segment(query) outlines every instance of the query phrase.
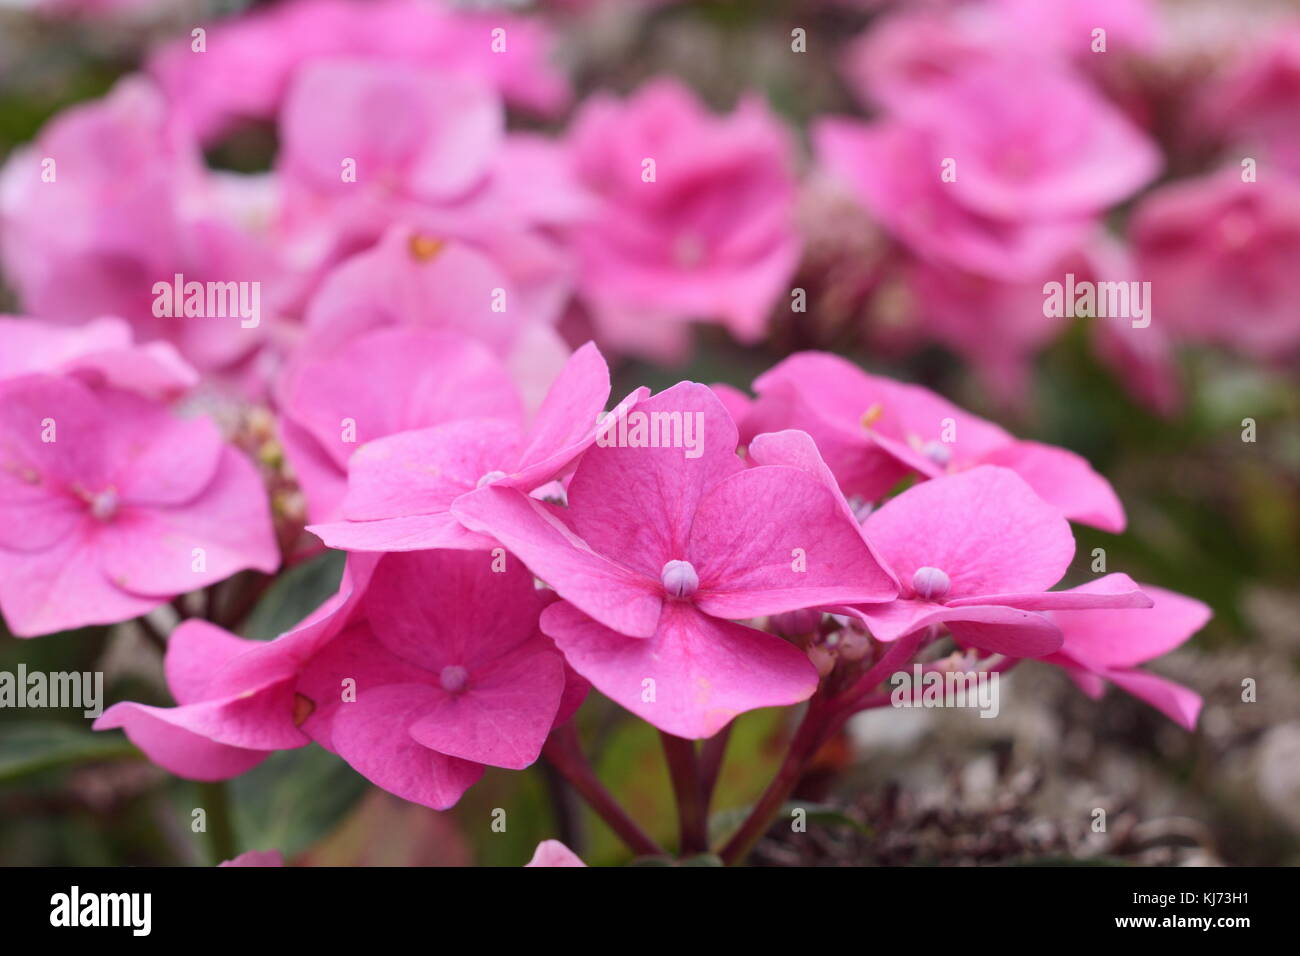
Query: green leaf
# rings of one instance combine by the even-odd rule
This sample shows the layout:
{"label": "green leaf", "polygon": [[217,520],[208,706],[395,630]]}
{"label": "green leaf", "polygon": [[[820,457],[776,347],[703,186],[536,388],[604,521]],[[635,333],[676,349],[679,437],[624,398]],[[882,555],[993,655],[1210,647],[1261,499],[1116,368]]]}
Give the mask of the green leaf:
{"label": "green leaf", "polygon": [[250,614],[243,631],[245,637],[260,640],[270,640],[294,627],[338,590],[346,557],[343,552],[330,550],[280,575]]}
{"label": "green leaf", "polygon": [[[784,803],[773,824],[782,821],[791,821],[795,810],[805,811],[807,821],[825,826],[839,826],[852,828],[865,835],[872,835],[872,829],[849,816],[834,805],[795,800]],[[710,842],[717,843],[735,831],[748,816],[752,808],[740,807],[720,811],[712,815],[709,822]]]}
{"label": "green leaf", "polygon": [[99,734],[65,724],[41,721],[19,723],[0,730],[0,782],[6,782],[51,769],[92,761],[139,758],[141,753],[119,734]]}
{"label": "green leaf", "polygon": [[287,856],[303,852],[335,828],[366,792],[369,783],[338,757],[313,744],[307,747],[275,753],[252,770],[229,783],[229,802],[233,810],[239,851],[279,849]]}

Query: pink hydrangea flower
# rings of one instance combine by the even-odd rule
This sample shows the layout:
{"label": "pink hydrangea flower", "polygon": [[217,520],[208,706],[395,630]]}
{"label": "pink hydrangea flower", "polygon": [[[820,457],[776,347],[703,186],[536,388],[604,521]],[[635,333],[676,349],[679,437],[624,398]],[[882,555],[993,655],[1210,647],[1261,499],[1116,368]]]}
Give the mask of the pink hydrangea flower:
{"label": "pink hydrangea flower", "polygon": [[863,525],[865,533],[901,584],[900,599],[885,605],[865,605],[853,610],[879,641],[893,641],[936,624],[944,623],[958,643],[1014,657],[1040,657],[1062,648],[1061,628],[1039,612],[1051,609],[1151,607],[1151,602],[1126,575],[1110,575],[1092,588],[1049,592],[1068,568],[1076,547],[1068,523],[1058,510],[1045,502],[1016,473],[1004,468],[983,466],[915,485],[870,514]]}
{"label": "pink hydrangea flower", "polygon": [[[572,715],[585,692],[585,684],[575,683],[567,697],[564,659],[537,629],[538,614],[548,600],[519,561],[506,557],[503,570],[494,570],[495,557],[477,552],[427,551],[383,557],[360,604],[342,633],[305,667],[297,689],[316,706],[303,726],[313,739],[339,754],[372,782],[406,799],[439,809],[451,806],[482,774],[484,764],[518,770],[535,762],[552,727]],[[341,680],[355,679],[355,701],[342,700]]]}
{"label": "pink hydrangea flower", "polygon": [[164,662],[167,684],[179,706],[168,708],[124,702],[113,705],[96,720],[94,730],[119,729],[154,762],[180,777],[198,780],[220,780],[239,775],[261,762],[273,751],[304,746],[311,740],[301,728],[313,704],[296,693],[297,680],[305,664],[348,625],[352,610],[358,605],[377,562],[363,555],[349,560],[338,592],[292,630],[269,642],[244,640],[202,620],[183,621],[169,636]]}
{"label": "pink hydrangea flower", "polygon": [[1032,356],[1048,344],[1076,317],[1068,307],[1058,315],[1045,315],[1044,303],[1050,283],[1062,287],[1070,280],[1080,287],[1087,283],[1124,282],[1144,298],[1132,300],[1126,315],[1086,316],[1097,355],[1115,370],[1120,383],[1139,400],[1164,415],[1178,407],[1180,395],[1167,323],[1152,323],[1152,296],[1143,294],[1142,278],[1125,247],[1101,230],[1084,246],[1028,281],[1007,281],[916,259],[900,265],[899,272],[916,320],[926,336],[950,348],[968,360],[980,375],[981,383],[1001,404],[1023,406],[1028,396]]}
{"label": "pink hydrangea flower", "polygon": [[528,232],[510,231],[474,240],[441,237],[400,225],[392,227],[375,246],[342,262],[325,277],[306,311],[307,349],[333,350],[346,347],[353,338],[367,331],[394,326],[454,330],[483,342],[506,365],[524,394],[527,408],[535,409],[568,358],[569,350],[553,327],[571,287],[566,264],[547,241]]}
{"label": "pink hydrangea flower", "polygon": [[181,706],[162,709],[129,703],[114,705],[96,723],[96,729],[119,727],[156,762],[184,777],[219,780],[243,772],[274,750],[316,742],[339,755],[371,781],[400,797],[438,809],[448,808],[481,776],[484,764],[520,770],[535,761],[552,727],[572,716],[586,692],[586,683],[568,676],[562,657],[537,627],[539,613],[549,600],[519,561],[470,552],[428,551],[415,554],[353,559],[340,592],[300,626],[271,642],[244,641],[202,622],[187,622],[174,633],[167,657],[168,681]]}
{"label": "pink hydrangea flower", "polygon": [[34,374],[0,383],[0,607],[13,634],[31,636],[91,624],[113,623],[141,615],[174,597],[250,568],[272,573],[279,563],[265,490],[253,464],[227,445],[210,420],[174,418],[163,406],[115,389],[94,390],[76,379]]}
{"label": "pink hydrangea flower", "polygon": [[[27,313],[54,321],[77,323],[111,314],[130,323],[140,341],[169,340],[200,370],[224,369],[247,357],[263,340],[276,315],[284,269],[263,234],[248,222],[260,198],[245,177],[206,172],[196,145],[168,115],[161,97],[148,81],[128,76],[103,99],[75,106],[53,118],[34,143],[15,152],[0,174],[0,217],[4,268]],[[179,274],[183,284],[194,283],[205,283],[257,283],[258,316],[176,316],[185,304],[159,300],[158,282],[173,287]]]}
{"label": "pink hydrangea flower", "polygon": [[759,707],[789,704],[807,698],[817,687],[817,674],[802,651],[774,636],[731,622],[841,601],[889,601],[896,593],[895,584],[881,567],[837,491],[806,462],[748,468],[735,453],[738,435],[733,421],[707,386],[684,382],[628,409],[627,425],[674,416],[693,424],[703,443],[694,457],[662,440],[657,448],[618,439],[618,416],[607,421],[605,437],[583,457],[569,484],[567,509],[549,505],[512,488],[490,485],[457,501],[452,510],[464,523],[496,538],[566,599],[543,612],[542,625],[574,669],[609,697],[665,732],[693,739],[711,736],[738,714]]}
{"label": "pink hydrangea flower", "polygon": [[0,316],[0,380],[40,372],[74,375],[92,386],[104,385],[161,400],[173,399],[198,384],[198,374],[182,359],[173,346],[165,342],[133,343],[130,326],[118,319],[98,318],[77,326],[62,326],[34,319]]}
{"label": "pink hydrangea flower", "polygon": [[1058,69],[1037,69],[1030,83],[1016,64],[1000,60],[967,68],[907,112],[869,125],[843,119],[825,119],[814,125],[813,136],[821,161],[892,234],[923,258],[981,274],[1012,280],[1031,279],[1082,244],[1102,212],[1152,180],[1161,166],[1156,147],[1118,111],[1080,80]]}
{"label": "pink hydrangea flower", "polygon": [[586,865],[574,852],[561,842],[556,840],[544,840],[538,844],[533,856],[524,867],[586,867]]}
{"label": "pink hydrangea flower", "polygon": [[[517,419],[459,419],[431,427],[398,433],[369,443],[354,454],[349,463],[349,487],[341,508],[344,520],[309,526],[328,546],[355,551],[402,551],[429,548],[492,548],[492,539],[467,530],[450,510],[457,498],[486,484],[496,483],[530,492],[564,474],[596,438],[597,424],[609,395],[609,372],[602,356],[592,343],[577,350],[551,389],[527,432]],[[623,401],[626,405],[644,393],[641,389]]]}
{"label": "pink hydrangea flower", "polygon": [[1251,156],[1268,168],[1281,170],[1300,178],[1300,125],[1294,120],[1300,105],[1300,20],[1272,24],[1267,37],[1258,42],[1246,44],[1239,57],[1224,76],[1217,78],[1205,91],[1195,109],[1197,128],[1206,129],[1244,155]]}
{"label": "pink hydrangea flower", "polygon": [[1149,53],[1155,49],[1161,35],[1159,4],[1150,0],[1057,0],[1049,5],[1032,0],[990,0],[990,14],[1004,31],[1010,43],[1048,58],[1068,58],[1081,62],[1098,58],[1099,54],[1093,52],[1093,30],[1105,30],[1105,52]]}
{"label": "pink hydrangea flower", "polygon": [[905,112],[914,101],[928,95],[972,64],[991,60],[998,55],[995,24],[985,3],[944,10],[904,10],[882,18],[845,46],[841,69],[852,91],[867,105],[880,106],[897,113]]}
{"label": "pink hydrangea flower", "polygon": [[364,443],[399,432],[466,418],[489,418],[522,422],[523,410],[519,395],[506,369],[484,345],[456,333],[395,326],[363,334],[344,346],[329,351],[301,352],[279,383],[280,424],[288,459],[307,498],[309,515],[316,521],[338,520],[346,488],[348,459]]}
{"label": "pink hydrangea flower", "polygon": [[[243,120],[273,117],[300,69],[325,57],[352,56],[377,62],[423,65],[448,75],[489,83],[515,105],[549,114],[563,107],[571,95],[565,78],[548,62],[553,39],[542,22],[493,10],[492,14],[448,10],[444,5],[416,0],[369,0],[365,4],[340,0],[296,0],[207,27],[206,51],[195,54],[190,37],[161,47],[148,65],[178,113],[208,142]],[[505,52],[494,52],[492,30],[504,29]]]}
{"label": "pink hydrangea flower", "polygon": [[1019,441],[994,424],[966,412],[927,389],[868,374],[849,361],[828,353],[806,352],[790,356],[754,381],[758,399],[750,406],[742,424],[742,438],[786,428],[799,428],[811,434],[846,495],[874,502],[910,473],[932,478],[987,464],[1002,466],[1017,472],[1043,499],[1060,509],[1068,518],[1118,533],[1126,525],[1122,506],[1108,483],[1081,457],[1065,449],[1029,441]]}
{"label": "pink hydrangea flower", "polygon": [[1159,313],[1158,319],[1180,337],[1221,344],[1261,359],[1285,358],[1300,349],[1300,271],[1294,267],[1300,252],[1300,185],[1283,177],[1264,175],[1256,182],[1242,182],[1239,170],[1229,169],[1215,175],[1173,183],[1151,194],[1138,208],[1129,227],[1139,274],[1151,282]]}
{"label": "pink hydrangea flower", "polygon": [[[1095,699],[1100,698],[1108,681],[1153,706],[1189,731],[1194,729],[1203,700],[1196,693],[1135,666],[1162,655],[1184,643],[1207,623],[1212,612],[1200,601],[1160,588],[1144,584],[1141,589],[1153,602],[1150,609],[1115,608],[1102,610],[1051,610],[1047,615],[1060,628],[1065,640],[1061,649],[1044,660],[1062,666],[1080,688]],[[1105,594],[1117,588],[1112,578],[1124,576],[1110,575],[1074,589],[1075,593]]]}
{"label": "pink hydrangea flower", "polygon": [[[405,217],[411,208],[454,204],[479,187],[488,175],[504,138],[504,112],[496,93],[481,83],[398,62],[356,58],[330,58],[309,63],[297,72],[282,111],[277,169],[285,187],[286,214],[292,221],[316,214],[338,233],[337,243],[345,245],[378,236],[392,219]],[[329,112],[322,112],[321,103],[331,103]]]}
{"label": "pink hydrangea flower", "polygon": [[747,98],[728,117],[713,117],[690,91],[673,80],[663,79],[650,83],[624,102],[602,94],[587,101],[575,118],[568,139],[579,181],[601,200],[598,212],[572,235],[581,264],[580,291],[596,323],[601,338],[620,350],[665,355],[680,353],[686,337],[677,324],[687,320],[721,321],[741,341],[754,341],[763,333],[768,313],[786,288],[800,255],[800,240],[794,228],[795,188],[787,134],[762,104]]}
{"label": "pink hydrangea flower", "polygon": [[1033,0],[990,0],[983,2],[900,10],[879,20],[846,47],[842,68],[852,90],[867,103],[875,103],[901,115],[958,77],[966,69],[998,62],[1014,62],[1022,69],[1054,68],[1064,61],[1094,72],[1109,58],[1093,53],[1094,29],[1105,30],[1105,53],[1152,52],[1159,35],[1159,22],[1150,0],[1059,0],[1046,4]]}

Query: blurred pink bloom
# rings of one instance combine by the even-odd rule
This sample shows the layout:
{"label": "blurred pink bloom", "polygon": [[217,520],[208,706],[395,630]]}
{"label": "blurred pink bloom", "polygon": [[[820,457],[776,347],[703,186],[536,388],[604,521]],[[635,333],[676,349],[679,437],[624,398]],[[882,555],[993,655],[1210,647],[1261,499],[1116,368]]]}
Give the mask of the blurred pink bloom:
{"label": "blurred pink bloom", "polygon": [[1030,280],[1081,245],[1107,207],[1123,200],[1155,177],[1161,162],[1155,146],[1121,114],[1083,82],[1054,68],[1035,69],[1031,82],[1015,65],[1000,61],[968,68],[902,116],[868,125],[843,119],[824,119],[814,125],[813,135],[820,159],[895,236],[922,258],[975,273],[1010,280]]}
{"label": "blurred pink bloom", "polygon": [[[1160,300],[1152,285],[1152,299],[1147,304],[1149,323],[1143,326],[1124,316],[1090,319],[1093,350],[1101,362],[1110,368],[1118,381],[1133,398],[1158,415],[1170,417],[1182,407],[1183,395],[1174,354],[1173,330],[1160,312]],[[1088,246],[1077,269],[1079,277],[1094,282],[1132,282],[1150,278],[1139,274],[1130,249],[1108,234],[1101,235]],[[1059,270],[1053,281],[1062,281]]]}
{"label": "blurred pink bloom", "polygon": [[[1156,0],[1053,0],[1049,4],[1037,0],[988,0],[991,16],[1012,43],[1051,59],[1061,57],[1084,61],[1101,58],[1106,54],[1124,51],[1146,53],[1154,51],[1161,34],[1160,5]],[[1093,53],[1094,30],[1105,30],[1105,53]]]}
{"label": "blurred pink bloom", "polygon": [[344,346],[330,351],[301,352],[282,378],[277,389],[285,451],[308,501],[308,513],[316,522],[341,519],[340,508],[347,486],[347,463],[353,452],[366,442],[395,433],[461,419],[482,417],[522,422],[523,410],[518,391],[501,362],[481,343],[456,333],[394,326],[362,334]]}
{"label": "blurred pink bloom", "polygon": [[1016,471],[1043,499],[1063,512],[1067,518],[1118,533],[1125,525],[1124,511],[1110,485],[1082,457],[1059,447],[1018,440],[994,424],[964,411],[928,389],[868,374],[847,360],[828,353],[808,352],[790,356],[754,381],[758,398],[749,406],[742,424],[742,438],[747,440],[760,433],[793,427],[809,432],[845,494],[874,502],[910,473],[932,478],[985,465],[998,465]]}
{"label": "blurred pink bloom", "polygon": [[1239,171],[1231,168],[1219,174],[1173,183],[1150,195],[1136,211],[1129,229],[1140,276],[1151,281],[1157,320],[1178,337],[1224,345],[1263,360],[1286,358],[1300,346],[1300,272],[1295,265],[1300,254],[1300,183],[1263,172],[1258,182],[1242,182]]}
{"label": "blurred pink bloom", "polygon": [[564,264],[547,242],[524,232],[506,232],[478,241],[449,240],[394,225],[377,245],[344,261],[326,276],[306,309],[306,349],[338,350],[363,332],[395,326],[456,331],[481,341],[507,366],[525,396],[526,407],[534,410],[568,357],[568,349],[553,327],[569,286]]}
{"label": "blurred pink bloom", "polygon": [[[157,50],[149,66],[175,108],[205,141],[213,140],[241,120],[273,117],[300,68],[326,56],[352,56],[380,63],[401,63],[426,66],[445,76],[463,77],[493,86],[513,104],[550,115],[565,105],[571,95],[566,80],[549,62],[552,39],[540,21],[496,11],[489,13],[458,11],[434,0],[296,0],[207,27],[206,52],[195,53],[189,36]],[[493,52],[493,29],[504,29],[505,52]]]}
{"label": "blurred pink bloom", "polygon": [[281,867],[285,866],[282,853],[278,850],[261,851],[249,850],[231,859],[218,864],[219,867]]}
{"label": "blurred pink bloom", "polygon": [[33,375],[0,383],[0,607],[13,634],[26,637],[87,625],[112,623],[136,617],[172,599],[249,567],[272,573],[279,563],[264,486],[250,462],[224,443],[216,427],[206,419],[180,419],[145,398],[112,389],[94,391],[73,378]]}
{"label": "blurred pink bloom", "polygon": [[1281,170],[1300,178],[1300,123],[1295,119],[1300,110],[1300,20],[1274,25],[1267,38],[1246,45],[1239,57],[1225,75],[1211,82],[1197,106],[1196,121],[1199,129],[1212,132],[1241,156],[1251,156],[1261,164],[1260,179],[1271,178],[1270,170]]}
{"label": "blurred pink bloom", "polygon": [[[609,397],[609,372],[602,355],[590,342],[575,352],[551,389],[528,430],[518,418],[458,418],[439,425],[389,435],[363,446],[350,458],[348,492],[342,503],[342,520],[308,527],[330,547],[354,551],[405,551],[432,548],[491,548],[493,540],[465,529],[450,508],[460,496],[490,483],[530,492],[565,474],[596,438],[598,420]],[[641,396],[642,389],[625,400],[625,404]]]}
{"label": "blurred pink bloom", "polygon": [[973,64],[989,61],[999,55],[995,25],[986,4],[969,4],[950,10],[928,9],[906,10],[882,18],[848,44],[843,55],[842,70],[852,91],[867,105],[877,105],[902,114],[919,98],[929,95]]}
{"label": "blurred pink bloom", "polygon": [[[140,340],[166,339],[202,371],[227,367],[247,356],[262,340],[276,313],[280,266],[255,221],[263,215],[245,178],[205,172],[197,146],[169,120],[161,98],[151,84],[135,76],[120,81],[106,98],[74,106],[50,121],[35,142],[15,152],[0,175],[0,222],[3,226],[3,265],[27,313],[55,321],[77,323],[111,314],[130,322]],[[178,273],[186,282],[257,283],[261,312],[256,327],[243,327],[241,316],[160,317],[155,283],[173,284]]]}
{"label": "blurred pink bloom", "polygon": [[37,372],[73,375],[93,387],[103,385],[162,400],[175,398],[198,384],[198,375],[167,342],[133,343],[130,325],[116,318],[97,318],[77,326],[57,325],[33,319],[0,316],[0,380]]}
{"label": "blurred pink bloom", "polygon": [[524,867],[586,867],[585,863],[571,850],[562,842],[555,840],[545,840],[539,843],[532,858]]}
{"label": "blurred pink bloom", "polygon": [[580,292],[595,321],[600,339],[614,349],[668,358],[680,357],[687,339],[680,323],[692,320],[722,322],[740,341],[753,342],[763,334],[768,313],[786,291],[802,246],[794,224],[795,185],[788,134],[759,100],[746,98],[730,116],[713,117],[691,92],[673,80],[659,78],[623,102],[599,93],[584,103],[574,120],[568,138],[579,182],[601,200],[597,213],[574,231],[573,240],[581,265]]}
{"label": "blurred pink bloom", "polygon": [[553,507],[512,488],[490,485],[456,501],[452,511],[468,525],[494,536],[566,599],[543,612],[542,624],[573,668],[613,700],[667,733],[694,739],[712,736],[740,712],[805,700],[817,687],[817,674],[803,652],[777,637],[731,622],[829,603],[888,600],[896,593],[837,491],[808,463],[747,467],[735,453],[738,437],[733,420],[706,386],[685,382],[631,407],[626,416],[676,415],[691,421],[704,443],[697,457],[686,456],[684,448],[612,442],[589,449],[569,482],[567,508]]}
{"label": "blurred pink bloom", "polygon": [[315,216],[328,222],[343,244],[374,239],[393,220],[422,205],[451,205],[483,183],[504,140],[504,113],[495,92],[473,80],[440,74],[411,65],[378,60],[330,58],[309,63],[297,72],[279,118],[281,146],[276,165],[284,184],[286,217],[292,222]]}
{"label": "blurred pink bloom", "polygon": [[[1044,659],[1064,667],[1076,684],[1093,698],[1101,697],[1107,680],[1158,709],[1187,730],[1194,730],[1202,699],[1193,692],[1135,666],[1173,650],[1199,631],[1211,617],[1210,609],[1198,600],[1145,584],[1141,590],[1155,602],[1149,610],[1120,608],[1097,611],[1053,610],[1047,614],[1065,635],[1061,650]],[[1111,575],[1075,589],[1075,593],[1105,593],[1113,589],[1112,578],[1124,576]]]}
{"label": "blurred pink bloom", "polygon": [[1061,629],[1044,615],[1030,612],[1069,608],[1146,608],[1152,603],[1126,575],[1111,575],[1095,588],[1048,592],[1066,572],[1076,547],[1068,524],[1058,510],[1045,502],[1015,473],[1004,468],[982,466],[967,472],[943,477],[914,486],[874,511],[863,524],[866,534],[903,587],[899,600],[883,605],[865,605],[852,609],[878,640],[890,642],[943,622],[959,644],[1016,657],[1040,657],[1062,648]]}
{"label": "blurred pink bloom", "polygon": [[[1155,5],[1146,0],[985,0],[919,9],[901,9],[875,23],[846,47],[842,68],[851,88],[863,101],[902,114],[959,77],[964,71],[1001,61],[1032,72],[1070,62],[1086,70],[1100,70],[1110,53],[1154,51],[1160,28]],[[1105,52],[1094,52],[1094,30],[1105,30]]]}

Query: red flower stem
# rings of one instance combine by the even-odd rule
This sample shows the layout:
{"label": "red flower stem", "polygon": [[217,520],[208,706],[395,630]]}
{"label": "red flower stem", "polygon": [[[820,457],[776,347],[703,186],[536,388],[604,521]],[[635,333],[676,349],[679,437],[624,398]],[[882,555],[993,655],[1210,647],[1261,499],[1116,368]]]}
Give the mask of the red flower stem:
{"label": "red flower stem", "polygon": [[805,767],[819,748],[824,736],[823,731],[827,711],[825,698],[814,696],[792,740],[779,770],[740,827],[722,849],[720,855],[726,866],[742,862],[759,839],[767,832],[781,808],[803,775]]}
{"label": "red flower stem", "polygon": [[720,852],[724,863],[732,865],[742,862],[757,842],[766,832],[803,775],[808,764],[823,744],[855,713],[865,708],[883,706],[889,702],[888,695],[870,695],[887,675],[908,662],[925,642],[926,633],[922,631],[893,641],[878,661],[863,674],[849,689],[833,698],[813,697],[777,774],[741,826]]}
{"label": "red flower stem", "polygon": [[571,722],[552,732],[543,749],[544,756],[593,810],[636,855],[665,855],[664,849],[642,830],[598,779],[582,751],[576,729]]}
{"label": "red flower stem", "polygon": [[701,744],[699,758],[701,784],[703,788],[706,814],[708,812],[721,770],[733,725],[729,724],[713,737],[706,740]]}
{"label": "red flower stem", "polygon": [[708,851],[707,818],[706,799],[694,742],[661,731],[660,735],[672,783],[678,811],[679,827],[679,855],[692,856]]}

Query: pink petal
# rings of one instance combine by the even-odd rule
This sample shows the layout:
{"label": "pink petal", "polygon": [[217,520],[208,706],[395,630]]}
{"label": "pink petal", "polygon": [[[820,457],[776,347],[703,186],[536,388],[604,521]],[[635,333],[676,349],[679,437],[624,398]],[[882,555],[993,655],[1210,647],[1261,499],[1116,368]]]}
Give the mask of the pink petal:
{"label": "pink petal", "polygon": [[[459,333],[411,328],[388,328],[364,334],[327,356],[302,360],[283,381],[280,400],[290,418],[305,427],[335,463],[343,467],[361,445],[383,436],[463,418],[497,418],[517,421],[523,416],[518,394],[506,370],[485,346]],[[355,421],[354,443],[344,442],[343,420]],[[358,367],[368,372],[358,377]]]}
{"label": "pink petal", "polygon": [[0,608],[10,631],[17,637],[31,637],[94,624],[109,624],[131,619],[148,612],[163,603],[163,598],[141,596],[124,591],[108,580],[101,570],[99,553],[90,532],[74,532],[50,548],[34,553],[22,553],[0,549]]}
{"label": "pink petal", "polygon": [[993,604],[1038,611],[1051,610],[1110,608],[1148,608],[1153,606],[1153,600],[1127,575],[1115,572],[1079,587],[1058,591],[1033,592],[1024,594],[1000,594],[953,599],[945,603],[951,607]]}
{"label": "pink petal", "polygon": [[623,633],[645,638],[655,633],[663,598],[657,570],[654,579],[600,554],[565,524],[562,511],[514,490],[489,486],[457,500],[452,511],[467,526],[490,534],[555,590],[601,622]]}
{"label": "pink petal", "polygon": [[605,360],[593,342],[589,342],[574,352],[550,388],[538,411],[525,446],[520,453],[516,470],[521,471],[552,457],[589,436],[594,436],[595,427],[609,397],[610,387],[609,372]]}
{"label": "pink petal", "polygon": [[945,624],[959,644],[1016,657],[1040,657],[1058,650],[1063,642],[1060,629],[1044,616],[1013,608],[987,605],[954,607],[916,600],[900,600],[882,605],[864,605],[843,610],[862,621],[878,641],[891,642],[930,626]]}
{"label": "pink petal", "polygon": [[[696,510],[706,492],[728,476],[746,470],[736,453],[738,435],[730,415],[707,386],[685,381],[635,405],[627,414],[629,444],[637,422],[672,421],[662,416],[674,416],[681,424],[680,432],[669,431],[669,443],[679,438],[679,447],[617,447],[620,436],[616,418],[607,420],[608,431],[584,456],[569,485],[568,520],[574,531],[599,554],[611,557],[657,582],[666,561],[684,558],[690,545]],[[686,444],[686,422],[691,421],[699,446],[693,450],[681,446]],[[566,599],[580,603],[552,582]]]}
{"label": "pink petal", "polygon": [[[1093,610],[1053,610],[1050,615],[1066,635],[1062,655],[1093,670],[1131,667],[1159,656],[1182,644],[1203,627],[1212,615],[1210,609],[1200,601],[1163,589],[1148,585],[1143,588],[1144,593],[1154,602],[1150,609],[1132,608]],[[1074,590],[1096,592],[1105,586],[1102,579]]]}
{"label": "pink petal", "polygon": [[183,778],[204,781],[225,780],[245,772],[266,758],[270,751],[244,749],[215,742],[167,719],[170,710],[126,702],[117,704],[107,710],[93,725],[96,730],[122,728],[130,740],[145,753],[152,762]]}
{"label": "pink petal", "polygon": [[659,630],[649,640],[638,640],[611,631],[566,602],[550,605],[542,614],[542,628],[556,643],[572,666],[611,699],[663,731],[689,739],[710,738],[738,714],[761,707],[789,705],[808,698],[817,689],[818,673],[801,650],[769,634],[705,616],[687,604],[667,603]]}
{"label": "pink petal", "polygon": [[429,711],[435,702],[435,690],[428,684],[389,684],[359,692],[356,701],[341,707],[334,722],[332,744],[340,756],[371,782],[404,799],[439,810],[453,806],[468,788],[482,776],[482,765],[441,754],[418,743],[409,734],[410,727]]}
{"label": "pink petal", "polygon": [[112,430],[114,442],[121,446],[121,461],[112,482],[123,504],[148,506],[185,504],[201,494],[212,482],[219,469],[226,446],[219,430],[208,418],[181,419],[173,416],[162,407],[135,396],[120,392],[106,392],[99,395],[108,419],[118,424]]}
{"label": "pink petal", "polygon": [[472,673],[506,657],[534,637],[542,604],[530,574],[521,560],[511,555],[504,556],[504,571],[495,571],[498,559],[484,552],[439,550],[387,555],[379,562],[364,598],[367,615],[378,641],[392,653],[437,675],[446,665],[466,665]]}
{"label": "pink petal", "polygon": [[989,606],[962,608],[960,618],[948,619],[948,628],[955,642],[962,647],[975,647],[985,651],[1017,658],[1031,658],[1047,656],[1060,649],[1063,639],[1060,629],[1054,622],[1041,615],[1011,608]]}
{"label": "pink petal", "polygon": [[250,850],[217,865],[220,867],[280,867],[285,866],[283,856],[279,850],[260,851]]}
{"label": "pink petal", "polygon": [[1194,730],[1203,701],[1200,695],[1173,682],[1142,670],[1134,669],[1114,669],[1104,671],[1103,676],[1134,696],[1153,706],[1188,731]]}
{"label": "pink petal", "polygon": [[443,754],[509,769],[523,769],[535,762],[552,727],[564,689],[565,681],[563,660],[548,641],[538,638],[480,668],[471,668],[469,685],[459,694],[440,693],[436,703],[410,726],[410,734],[416,741]]}
{"label": "pink petal", "polygon": [[713,383],[710,387],[730,414],[738,426],[747,416],[754,400],[743,391],[733,386],[723,383]]}
{"label": "pink petal", "polygon": [[1067,518],[1117,534],[1125,530],[1126,520],[1122,505],[1108,481],[1094,471],[1087,461],[1078,455],[1065,449],[1032,442],[1018,441],[1001,447],[983,456],[983,462],[1010,468],[1022,477],[1043,500],[1059,508]]}
{"label": "pink petal", "polygon": [[453,499],[474,488],[484,475],[505,469],[515,454],[519,438],[518,427],[512,422],[496,420],[463,420],[388,436],[363,446],[353,457],[349,466],[349,489],[342,508],[349,521],[445,513]]}
{"label": "pink petal", "polygon": [[1045,590],[1057,582],[1068,567],[1074,552],[1074,540],[1067,521],[1058,510],[1042,501],[1022,479],[1007,469],[983,466],[966,472],[940,477],[910,488],[872,514],[864,524],[869,539],[906,587],[919,567],[934,567],[946,572],[951,582],[950,600],[977,595]]}
{"label": "pink petal", "polygon": [[199,619],[189,619],[178,624],[168,638],[164,662],[168,687],[177,701],[181,705],[199,702],[207,697],[207,691],[216,672],[236,658],[266,643],[240,638],[217,626]]}
{"label": "pink petal", "polygon": [[[240,452],[225,447],[216,476],[198,498],[176,507],[145,508],[139,507],[124,508],[113,520],[105,523],[96,542],[105,576],[124,589],[141,594],[164,596],[185,593],[249,568],[271,573],[279,566],[279,552],[275,541],[265,487],[255,468]],[[195,548],[204,549],[204,568],[195,569]]]}
{"label": "pink petal", "polygon": [[811,436],[803,431],[791,429],[783,431],[757,435],[750,441],[747,451],[750,460],[759,465],[784,465],[800,469],[818,480],[834,495],[842,512],[858,530],[874,560],[889,579],[895,590],[890,599],[897,596],[897,583],[891,571],[880,558],[842,492],[832,471],[821,455]]}
{"label": "pink petal", "polygon": [[701,584],[696,603],[702,612],[723,618],[740,619],[829,604],[889,601],[897,595],[897,586],[879,564],[839,494],[808,473],[792,467],[767,465],[736,473],[707,491],[696,510],[687,557],[695,564]]}
{"label": "pink petal", "polygon": [[318,536],[328,547],[353,552],[400,552],[444,548],[471,550],[487,550],[497,544],[493,538],[467,530],[450,512],[435,514],[360,521],[343,521],[309,526],[305,529]]}
{"label": "pink petal", "polygon": [[[0,470],[23,477],[35,473],[48,493],[67,492],[76,487],[95,492],[109,485],[118,462],[108,437],[113,422],[105,422],[101,404],[92,391],[76,380],[42,375],[31,375],[0,383]],[[48,434],[54,439],[48,442],[43,438]]]}
{"label": "pink petal", "polygon": [[571,850],[558,840],[546,840],[539,843],[532,858],[524,867],[586,867],[585,863]]}

